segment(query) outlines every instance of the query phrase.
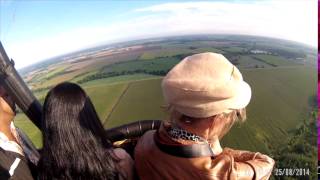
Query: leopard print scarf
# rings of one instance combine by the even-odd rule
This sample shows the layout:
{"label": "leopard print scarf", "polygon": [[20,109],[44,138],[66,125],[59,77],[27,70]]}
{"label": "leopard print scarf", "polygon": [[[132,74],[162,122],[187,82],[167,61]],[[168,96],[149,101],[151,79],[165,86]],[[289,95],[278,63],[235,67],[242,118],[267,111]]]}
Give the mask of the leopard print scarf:
{"label": "leopard print scarf", "polygon": [[184,129],[171,127],[171,128],[167,129],[169,130],[167,131],[171,138],[172,137],[174,139],[180,139],[193,141],[198,142],[206,142],[207,144],[207,141],[203,138],[199,136],[189,132],[185,130]]}

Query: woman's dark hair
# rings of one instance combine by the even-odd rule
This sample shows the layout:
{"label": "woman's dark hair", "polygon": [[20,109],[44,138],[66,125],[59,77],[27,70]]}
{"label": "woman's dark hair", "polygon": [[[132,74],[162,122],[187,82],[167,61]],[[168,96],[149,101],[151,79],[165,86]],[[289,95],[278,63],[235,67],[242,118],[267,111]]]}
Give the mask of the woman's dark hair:
{"label": "woman's dark hair", "polygon": [[111,145],[105,136],[105,132],[91,101],[82,88],[74,83],[65,82],[54,87],[48,94],[45,99],[43,110],[42,126],[43,136],[43,147],[39,164],[39,179],[75,179],[79,180],[84,179],[117,179],[117,174],[115,168],[114,160],[111,155]]}

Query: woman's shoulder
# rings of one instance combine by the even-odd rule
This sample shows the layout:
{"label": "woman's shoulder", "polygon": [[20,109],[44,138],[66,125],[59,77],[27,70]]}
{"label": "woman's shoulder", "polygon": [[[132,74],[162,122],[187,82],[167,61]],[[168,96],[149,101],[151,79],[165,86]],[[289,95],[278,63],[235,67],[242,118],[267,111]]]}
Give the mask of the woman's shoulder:
{"label": "woman's shoulder", "polygon": [[133,179],[134,175],[134,162],[130,155],[123,149],[121,148],[116,148],[111,151],[113,151],[113,155],[116,163],[116,166],[120,174],[120,179]]}
{"label": "woman's shoulder", "polygon": [[117,157],[115,158],[121,160],[128,159],[132,159],[130,156],[124,149],[120,148],[116,148],[112,150],[114,155]]}

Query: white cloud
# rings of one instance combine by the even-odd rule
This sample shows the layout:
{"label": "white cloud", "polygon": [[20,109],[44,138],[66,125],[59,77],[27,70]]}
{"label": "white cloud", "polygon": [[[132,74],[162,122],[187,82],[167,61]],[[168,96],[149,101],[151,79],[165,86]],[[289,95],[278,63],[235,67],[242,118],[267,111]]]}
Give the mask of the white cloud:
{"label": "white cloud", "polygon": [[69,29],[62,33],[42,39],[34,39],[29,42],[22,42],[9,44],[5,44],[8,54],[15,59],[18,68],[28,65],[40,60],[72,51],[102,43],[130,39],[135,39],[178,34],[179,35],[201,33],[223,33],[246,34],[274,37],[302,42],[317,47],[317,1],[308,0],[310,1],[261,1],[255,3],[249,2],[245,3],[225,2],[199,2],[167,3],[133,10],[134,18],[128,18],[128,20],[111,24],[92,27],[86,27],[78,29]]}
{"label": "white cloud", "polygon": [[289,39],[311,45],[316,47],[317,43],[317,1],[313,0],[303,1],[294,0],[292,1],[264,1],[240,3],[224,2],[197,2],[175,3],[169,3],[152,6],[139,9],[136,9],[137,12],[145,12],[162,14],[173,21],[179,22],[177,24],[167,24],[167,26],[175,26],[176,28],[180,27],[181,30],[188,30],[192,31],[197,29],[204,32],[207,31],[234,33],[261,35],[276,37],[284,39]]}

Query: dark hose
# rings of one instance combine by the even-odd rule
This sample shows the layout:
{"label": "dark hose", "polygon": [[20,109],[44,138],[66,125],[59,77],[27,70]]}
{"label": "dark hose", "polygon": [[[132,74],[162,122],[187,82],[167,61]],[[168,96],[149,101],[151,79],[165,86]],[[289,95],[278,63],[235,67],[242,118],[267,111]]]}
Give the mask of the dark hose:
{"label": "dark hose", "polygon": [[14,62],[8,58],[8,57],[3,47],[1,41],[0,43],[0,80],[2,81],[3,85],[7,92],[13,99],[19,107],[36,126],[40,129],[41,121],[42,109],[41,105],[37,99],[34,96],[14,67]]}
{"label": "dark hose", "polygon": [[162,121],[160,120],[140,120],[142,121],[138,121],[131,123],[127,124],[117,127],[109,129],[106,130],[106,134],[108,139],[112,142],[139,137],[143,135],[146,131],[151,130],[158,129],[160,126]]}

